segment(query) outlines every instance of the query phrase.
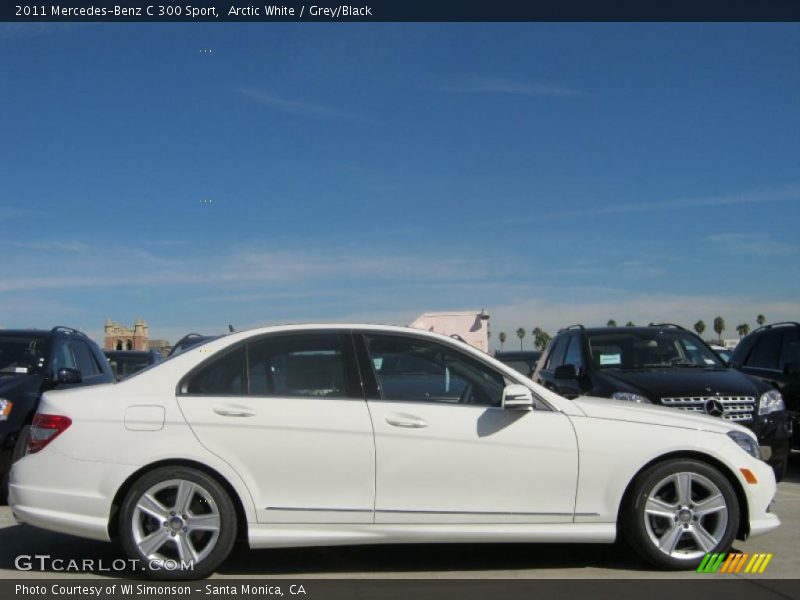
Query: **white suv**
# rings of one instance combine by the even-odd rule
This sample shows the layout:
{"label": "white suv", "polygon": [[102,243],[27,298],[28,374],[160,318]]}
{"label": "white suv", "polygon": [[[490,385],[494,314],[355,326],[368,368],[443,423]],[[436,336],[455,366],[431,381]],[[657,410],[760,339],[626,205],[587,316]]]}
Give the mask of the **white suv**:
{"label": "white suv", "polygon": [[694,568],[706,553],[728,551],[734,539],[768,532],[780,524],[770,508],[776,488],[772,469],[759,459],[758,443],[747,429],[725,421],[654,406],[622,406],[618,401],[593,398],[564,399],[467,344],[437,334],[397,327],[350,325],[306,325],[256,329],[214,339],[115,384],[46,393],[32,427],[28,455],[15,464],[10,479],[10,504],[17,519],[39,527],[100,540],[117,539],[146,573],[165,578],[203,577],[213,572],[229,553],[237,536],[254,548],[402,542],[613,542],[621,532],[648,561],[664,568]]}

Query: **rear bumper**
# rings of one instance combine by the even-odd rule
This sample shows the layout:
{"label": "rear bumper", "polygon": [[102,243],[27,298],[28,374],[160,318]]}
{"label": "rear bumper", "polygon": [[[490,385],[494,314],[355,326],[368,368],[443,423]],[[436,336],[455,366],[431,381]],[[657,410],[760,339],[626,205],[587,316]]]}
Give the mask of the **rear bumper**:
{"label": "rear bumper", "polygon": [[132,466],[80,461],[68,458],[53,448],[48,448],[39,453],[25,456],[13,465],[9,477],[9,504],[15,518],[19,521],[41,528],[76,536],[105,541],[109,540],[109,521],[114,494],[127,477],[136,470]]}

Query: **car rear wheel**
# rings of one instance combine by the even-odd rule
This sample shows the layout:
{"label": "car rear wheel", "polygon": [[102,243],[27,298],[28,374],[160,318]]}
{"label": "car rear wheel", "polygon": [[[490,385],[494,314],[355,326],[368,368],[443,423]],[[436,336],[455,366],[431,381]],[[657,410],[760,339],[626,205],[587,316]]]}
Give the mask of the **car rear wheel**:
{"label": "car rear wheel", "polygon": [[681,459],[667,461],[650,468],[638,477],[628,504],[623,510],[623,531],[629,542],[646,560],[658,567],[669,569],[695,569],[707,553],[728,551],[735,538],[739,522],[739,506],[736,494],[730,482],[718,469],[702,461]]}
{"label": "car rear wheel", "polygon": [[227,492],[215,479],[200,471],[184,467],[162,467],[142,476],[129,490],[119,514],[119,528],[122,545],[129,557],[135,561],[136,568],[148,575],[164,579],[195,579],[209,576],[227,558],[235,542],[237,523],[235,509]]}

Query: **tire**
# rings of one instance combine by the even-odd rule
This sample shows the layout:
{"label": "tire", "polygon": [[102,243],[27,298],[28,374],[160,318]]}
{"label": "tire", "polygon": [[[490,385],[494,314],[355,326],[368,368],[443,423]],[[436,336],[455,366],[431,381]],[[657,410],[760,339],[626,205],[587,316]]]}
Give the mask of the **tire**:
{"label": "tire", "polygon": [[27,444],[31,429],[31,425],[25,425],[19,432],[12,454],[11,465],[27,454]]}
{"label": "tire", "polygon": [[8,496],[8,478],[11,462],[11,452],[6,450],[0,450],[0,505],[4,505],[7,504]]}
{"label": "tire", "polygon": [[[657,567],[670,570],[695,569],[707,553],[727,552],[733,543],[739,526],[740,508],[736,492],[727,478],[716,468],[704,462],[692,459],[674,459],[655,465],[640,474],[636,479],[630,496],[624,506],[621,522],[624,535],[633,549],[647,561]],[[681,493],[688,485],[689,494]]]}
{"label": "tire", "polygon": [[3,456],[0,456],[0,486],[0,504],[6,504],[8,499],[8,493],[9,475],[11,466],[26,454],[27,448],[27,442],[31,426],[26,424],[20,431],[17,437],[14,448],[9,451],[5,451]]}
{"label": "tire", "polygon": [[772,465],[773,471],[775,475],[776,483],[781,482],[786,476],[788,471],[789,453],[788,451],[783,459],[779,462],[777,462]]}
{"label": "tire", "polygon": [[229,495],[216,479],[196,469],[185,467],[162,467],[147,473],[137,480],[128,492],[119,513],[119,529],[121,543],[128,557],[134,561],[135,568],[147,576],[167,580],[204,578],[213,573],[228,556],[235,542],[237,533],[237,521],[235,508]]}

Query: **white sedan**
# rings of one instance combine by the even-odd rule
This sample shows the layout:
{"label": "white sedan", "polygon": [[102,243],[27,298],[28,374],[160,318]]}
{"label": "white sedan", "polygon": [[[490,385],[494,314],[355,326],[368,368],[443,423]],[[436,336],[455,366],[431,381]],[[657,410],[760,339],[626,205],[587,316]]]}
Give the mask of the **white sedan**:
{"label": "white sedan", "polygon": [[595,398],[564,399],[461,341],[428,332],[395,327],[358,325],[305,325],[255,329],[214,339],[115,384],[46,392],[32,427],[28,454],[14,465],[10,478],[10,503],[16,519],[38,527],[99,540],[117,540],[145,573],[164,578],[198,578],[212,573],[228,555],[236,539],[247,540],[251,548],[411,542],[567,542],[612,543],[621,534],[648,561],[665,569],[695,568],[707,552],[727,552],[735,539],[768,532],[780,524],[770,508],[777,488],[771,468],[760,460],[757,441],[747,429],[722,420],[663,408]]}

